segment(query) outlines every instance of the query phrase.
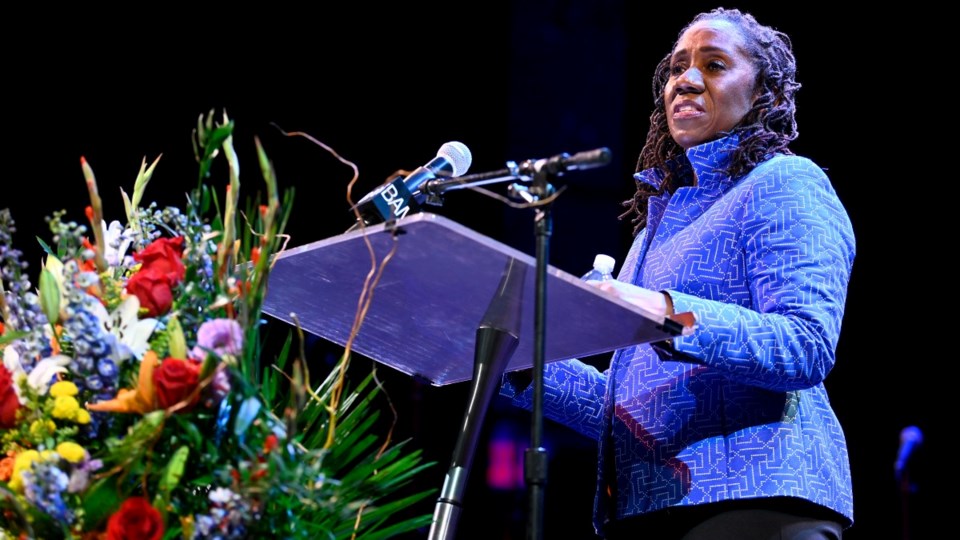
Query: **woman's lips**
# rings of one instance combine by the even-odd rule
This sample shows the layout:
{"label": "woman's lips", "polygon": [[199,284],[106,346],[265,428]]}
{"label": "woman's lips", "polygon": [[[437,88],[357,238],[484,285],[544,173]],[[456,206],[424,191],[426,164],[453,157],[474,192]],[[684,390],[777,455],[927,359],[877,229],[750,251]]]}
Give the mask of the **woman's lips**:
{"label": "woman's lips", "polygon": [[692,101],[684,101],[679,103],[675,103],[673,107],[673,118],[677,120],[681,120],[695,118],[699,117],[705,114],[704,108],[697,103]]}

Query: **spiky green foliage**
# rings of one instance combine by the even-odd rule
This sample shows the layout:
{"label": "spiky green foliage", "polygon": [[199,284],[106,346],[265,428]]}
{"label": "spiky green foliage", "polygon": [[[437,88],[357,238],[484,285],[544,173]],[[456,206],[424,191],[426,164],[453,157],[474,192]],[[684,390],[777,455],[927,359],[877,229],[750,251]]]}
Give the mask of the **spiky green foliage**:
{"label": "spiky green foliage", "polygon": [[[159,160],[141,166],[130,198],[123,192],[127,224],[121,237],[139,257],[107,257],[108,241],[92,166],[82,159],[83,171],[91,196],[90,222],[96,233],[90,243],[87,226],[66,220],[66,212],[58,212],[49,220],[54,242],[42,244],[49,258],[39,277],[39,295],[33,297],[10,239],[13,224],[8,211],[0,212],[0,259],[6,278],[0,281],[0,312],[6,325],[0,337],[0,349],[9,347],[18,369],[1,375],[15,381],[16,398],[23,401],[12,426],[0,426],[0,455],[9,454],[15,463],[10,481],[0,483],[0,533],[37,538],[78,538],[112,529],[127,518],[128,501],[148,500],[135,518],[152,525],[165,538],[385,539],[426,526],[431,517],[409,512],[436,489],[418,489],[414,481],[431,465],[406,441],[394,442],[380,418],[383,390],[372,372],[353,384],[348,374],[349,349],[319,384],[311,382],[308,361],[293,328],[277,352],[267,346],[260,313],[268,291],[271,260],[282,248],[294,190],[279,191],[273,166],[259,140],[254,141],[263,186],[241,209],[239,157],[233,146],[233,120],[211,113],[200,116],[193,139],[200,177],[183,210],[141,203]],[[169,248],[152,287],[169,287],[169,305],[135,310],[147,300],[131,291],[131,282],[158,264],[139,255],[171,238],[184,249]],[[227,184],[210,181],[215,159],[226,160]],[[237,330],[212,341],[203,331],[217,325]],[[68,492],[57,480],[84,472],[87,476]],[[115,312],[95,326],[99,310]],[[122,339],[131,340],[130,351],[121,355]],[[55,505],[36,494],[53,493]],[[71,385],[50,389],[55,379]],[[51,370],[35,378],[32,369]]]}

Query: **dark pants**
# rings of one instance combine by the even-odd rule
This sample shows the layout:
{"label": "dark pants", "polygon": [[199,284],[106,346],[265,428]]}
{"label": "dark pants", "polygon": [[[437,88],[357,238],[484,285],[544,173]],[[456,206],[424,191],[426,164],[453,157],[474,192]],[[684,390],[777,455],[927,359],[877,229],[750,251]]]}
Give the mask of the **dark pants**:
{"label": "dark pants", "polygon": [[606,530],[605,538],[612,540],[841,540],[842,534],[841,517],[828,510],[802,500],[786,498],[733,501],[686,507],[677,507],[611,523]]}

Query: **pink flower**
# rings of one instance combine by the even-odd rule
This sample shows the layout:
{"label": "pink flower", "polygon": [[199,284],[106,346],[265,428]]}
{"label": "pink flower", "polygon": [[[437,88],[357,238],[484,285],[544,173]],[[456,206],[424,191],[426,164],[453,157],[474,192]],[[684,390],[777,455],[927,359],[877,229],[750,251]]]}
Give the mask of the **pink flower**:
{"label": "pink flower", "polygon": [[209,351],[219,356],[232,355],[239,355],[243,349],[243,331],[240,325],[234,319],[220,319],[208,320],[200,325],[197,336],[197,344],[191,351],[192,358],[204,361]]}

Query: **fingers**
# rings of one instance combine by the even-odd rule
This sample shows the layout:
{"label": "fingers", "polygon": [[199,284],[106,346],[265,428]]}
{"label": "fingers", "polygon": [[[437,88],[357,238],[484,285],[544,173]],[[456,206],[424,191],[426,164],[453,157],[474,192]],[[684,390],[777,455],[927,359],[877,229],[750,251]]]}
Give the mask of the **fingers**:
{"label": "fingers", "polygon": [[601,290],[613,295],[627,302],[637,306],[649,312],[659,315],[666,315],[667,311],[667,304],[665,295],[661,293],[633,285],[617,281],[606,281],[598,283],[597,287]]}

